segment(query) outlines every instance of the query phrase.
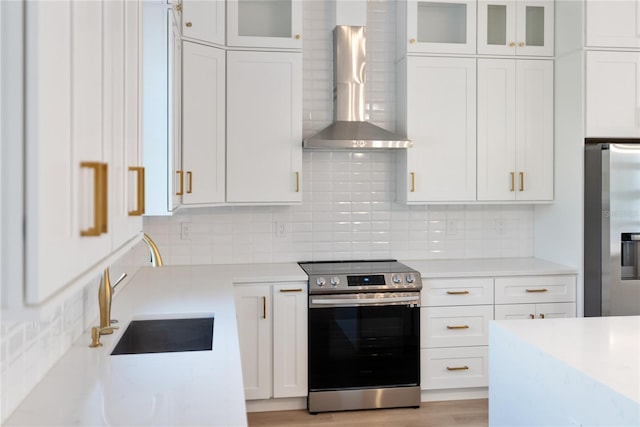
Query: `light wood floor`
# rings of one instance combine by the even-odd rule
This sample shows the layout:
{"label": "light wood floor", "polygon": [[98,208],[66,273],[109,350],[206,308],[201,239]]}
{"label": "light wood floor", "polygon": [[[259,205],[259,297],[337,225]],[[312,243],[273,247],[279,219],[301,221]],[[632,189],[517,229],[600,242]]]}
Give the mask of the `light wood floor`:
{"label": "light wood floor", "polygon": [[248,423],[250,427],[284,426],[331,426],[350,427],[354,426],[379,427],[443,427],[447,426],[464,427],[488,427],[488,399],[476,399],[471,400],[446,401],[442,402],[424,402],[419,409],[409,408],[354,411],[323,413],[312,415],[305,410],[283,411],[252,413],[248,413]]}

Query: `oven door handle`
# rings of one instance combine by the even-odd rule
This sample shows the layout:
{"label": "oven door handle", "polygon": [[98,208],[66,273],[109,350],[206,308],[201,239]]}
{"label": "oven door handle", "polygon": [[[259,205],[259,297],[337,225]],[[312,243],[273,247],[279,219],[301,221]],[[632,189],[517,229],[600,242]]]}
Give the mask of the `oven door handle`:
{"label": "oven door handle", "polygon": [[360,298],[310,298],[310,307],[317,306],[353,306],[376,305],[403,305],[418,306],[420,300],[420,296],[396,296],[392,297]]}

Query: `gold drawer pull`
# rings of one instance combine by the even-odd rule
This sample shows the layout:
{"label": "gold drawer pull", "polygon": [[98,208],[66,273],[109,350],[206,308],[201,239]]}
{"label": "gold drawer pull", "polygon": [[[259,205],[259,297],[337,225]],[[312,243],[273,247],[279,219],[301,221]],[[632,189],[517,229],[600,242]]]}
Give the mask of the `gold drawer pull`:
{"label": "gold drawer pull", "polygon": [[530,319],[535,319],[535,315],[533,314],[528,315],[530,316]]}
{"label": "gold drawer pull", "polygon": [[266,319],[266,297],[263,296],[262,298],[263,306],[263,319]]}
{"label": "gold drawer pull", "polygon": [[188,186],[187,189],[186,193],[189,194],[193,193],[192,192],[192,182],[193,180],[191,171],[187,171]]}
{"label": "gold drawer pull", "polygon": [[452,295],[466,295],[470,293],[469,291],[465,290],[463,291],[447,291],[447,294]]}
{"label": "gold drawer pull", "polygon": [[300,192],[300,172],[295,172],[296,180],[296,192]]}
{"label": "gold drawer pull", "polygon": [[539,317],[542,319],[545,319],[545,315],[542,313],[540,315],[539,313]]}
{"label": "gold drawer pull", "polygon": [[520,184],[519,190],[520,192],[524,191],[524,172],[519,172]]}
{"label": "gold drawer pull", "polygon": [[298,289],[280,289],[280,292],[283,293],[289,293],[302,292],[302,289],[300,288],[296,288]]}
{"label": "gold drawer pull", "polygon": [[510,190],[511,192],[515,191],[515,174],[514,172],[510,172],[511,184]]}
{"label": "gold drawer pull", "polygon": [[183,170],[179,170],[175,172],[177,173],[175,174],[179,175],[179,189],[175,194],[175,195],[180,196],[184,194],[184,172]]}
{"label": "gold drawer pull", "polygon": [[416,39],[415,38],[411,38],[409,41],[410,44],[414,44],[416,43]]}
{"label": "gold drawer pull", "polygon": [[301,39],[301,35],[300,34],[296,34],[295,37],[296,40],[300,40]]}
{"label": "gold drawer pull", "polygon": [[516,43],[514,42],[510,42],[509,45],[509,47],[515,47]]}
{"label": "gold drawer pull", "polygon": [[524,47],[525,45],[525,43],[523,42],[521,42],[517,45],[520,47]]}
{"label": "gold drawer pull", "polygon": [[187,28],[188,26],[189,28],[192,27],[192,22],[188,22],[185,24]]}
{"label": "gold drawer pull", "polygon": [[128,212],[128,216],[142,216],[145,212],[145,171],[144,167],[136,167],[132,166],[128,168],[129,171],[136,172],[137,176],[137,204],[136,209]]}
{"label": "gold drawer pull", "polygon": [[544,288],[540,289],[526,289],[526,292],[529,293],[541,293],[548,292],[548,289]]}
{"label": "gold drawer pull", "polygon": [[447,329],[467,329],[470,327],[467,325],[447,325]]}
{"label": "gold drawer pull", "polygon": [[464,365],[465,366],[453,367],[446,367],[447,370],[450,371],[464,370],[468,370],[469,368],[468,366]]}
{"label": "gold drawer pull", "polygon": [[410,192],[415,192],[415,172],[410,172],[411,180],[411,187]]}
{"label": "gold drawer pull", "polygon": [[82,237],[94,236],[98,236],[103,233],[107,233],[108,207],[108,191],[107,168],[107,164],[99,162],[81,162],[80,167],[85,168],[93,169],[94,173],[93,212],[93,226],[88,229],[79,231]]}

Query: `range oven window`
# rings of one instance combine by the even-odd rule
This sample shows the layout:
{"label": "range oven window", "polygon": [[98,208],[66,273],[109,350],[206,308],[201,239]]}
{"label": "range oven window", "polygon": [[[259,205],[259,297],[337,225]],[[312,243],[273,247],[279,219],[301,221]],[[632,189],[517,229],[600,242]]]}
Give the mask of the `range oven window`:
{"label": "range oven window", "polygon": [[418,385],[420,376],[419,367],[419,308],[400,305],[381,306],[335,307],[312,308],[309,311],[309,390],[332,390],[344,388],[363,388],[406,385]]}

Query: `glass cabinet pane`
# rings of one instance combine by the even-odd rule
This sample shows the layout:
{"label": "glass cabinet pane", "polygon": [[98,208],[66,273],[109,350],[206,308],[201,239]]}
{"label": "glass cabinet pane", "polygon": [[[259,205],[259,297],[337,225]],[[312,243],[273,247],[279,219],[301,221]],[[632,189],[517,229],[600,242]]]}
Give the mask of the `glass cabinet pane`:
{"label": "glass cabinet pane", "polygon": [[431,43],[460,43],[462,44],[467,42],[467,5],[459,3],[418,2],[418,34],[417,32],[418,42]]}
{"label": "glass cabinet pane", "polygon": [[238,35],[252,37],[280,37],[289,38],[292,34],[292,2],[297,0],[238,0]]}
{"label": "glass cabinet pane", "polygon": [[507,7],[504,5],[487,5],[487,44],[492,45],[507,45]]}
{"label": "glass cabinet pane", "polygon": [[525,41],[527,46],[544,46],[544,7],[540,6],[526,6],[526,39]]}

